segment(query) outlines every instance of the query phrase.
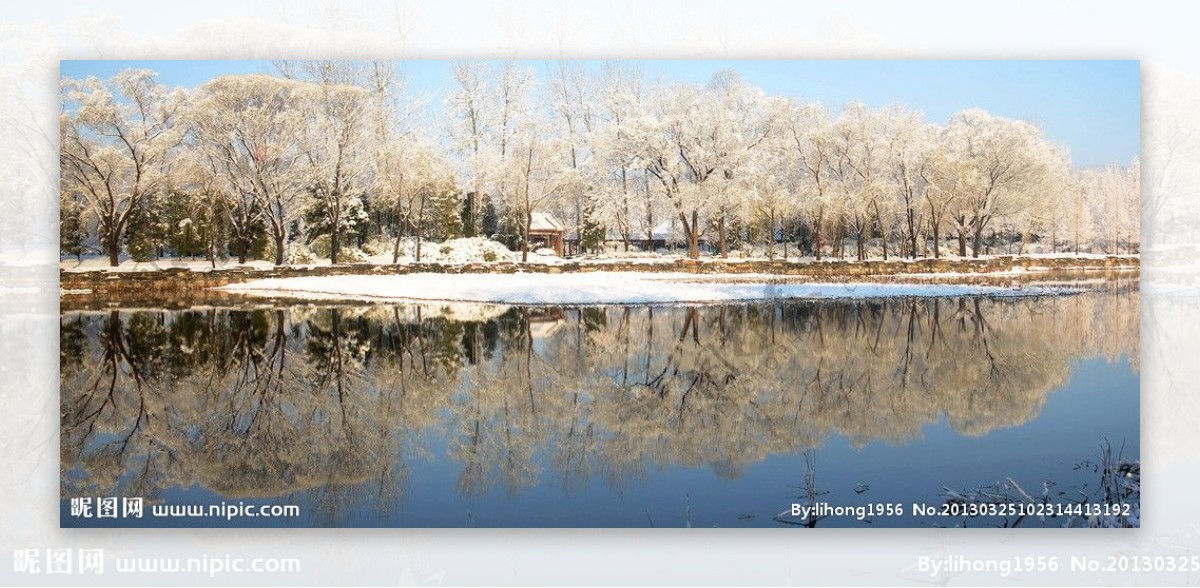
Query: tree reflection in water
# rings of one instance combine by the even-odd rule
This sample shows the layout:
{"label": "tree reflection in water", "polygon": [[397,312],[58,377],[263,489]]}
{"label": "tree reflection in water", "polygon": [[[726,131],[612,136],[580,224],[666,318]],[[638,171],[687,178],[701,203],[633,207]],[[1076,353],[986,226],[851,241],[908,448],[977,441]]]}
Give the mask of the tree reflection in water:
{"label": "tree reflection in water", "polygon": [[[1033,299],[917,299],[777,302],[694,307],[524,308],[397,305],[65,313],[61,317],[62,439],[63,496],[131,495],[155,498],[166,488],[199,485],[225,497],[277,497],[308,491],[320,505],[318,524],[339,521],[341,509],[372,507],[383,518],[399,507],[414,459],[450,460],[458,467],[457,492],[466,495],[521,491],[550,482],[571,493],[599,480],[618,488],[661,467],[705,465],[721,478],[735,478],[770,454],[801,453],[837,433],[859,446],[875,441],[904,443],[920,436],[924,426],[944,418],[959,434],[978,437],[998,428],[1019,426],[1039,414],[1048,394],[1064,385],[1076,359],[1093,357],[1138,359],[1138,295],[1135,289]],[[444,454],[434,454],[426,441],[432,434],[449,438]]]}

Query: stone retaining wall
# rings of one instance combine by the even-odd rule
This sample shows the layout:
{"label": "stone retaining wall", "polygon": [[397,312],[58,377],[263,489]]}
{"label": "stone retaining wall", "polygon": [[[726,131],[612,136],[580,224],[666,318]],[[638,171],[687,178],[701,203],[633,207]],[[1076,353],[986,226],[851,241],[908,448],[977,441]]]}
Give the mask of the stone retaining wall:
{"label": "stone retaining wall", "polygon": [[815,262],[696,260],[681,259],[664,262],[594,260],[553,264],[523,263],[476,263],[457,265],[430,264],[378,265],[359,264],[311,267],[283,267],[266,270],[245,268],[198,271],[182,268],[141,272],[116,272],[98,271],[78,272],[60,271],[60,289],[71,291],[120,296],[193,291],[264,278],[345,275],[379,275],[413,273],[560,273],[606,271],[671,272],[705,274],[743,274],[756,273],[834,279],[920,274],[934,275],[951,273],[980,274],[1011,271],[1018,268],[1033,272],[1138,271],[1140,261],[1135,257],[1081,258],[1018,258],[1006,256],[977,260],[926,259],[911,261],[870,261],[860,262],[839,260]]}

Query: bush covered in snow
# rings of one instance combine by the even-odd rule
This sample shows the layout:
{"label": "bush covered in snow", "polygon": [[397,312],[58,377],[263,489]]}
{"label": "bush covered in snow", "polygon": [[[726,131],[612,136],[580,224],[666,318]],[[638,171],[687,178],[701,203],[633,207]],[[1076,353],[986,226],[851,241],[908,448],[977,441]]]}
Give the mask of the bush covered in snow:
{"label": "bush covered in snow", "polygon": [[294,243],[289,246],[287,250],[286,263],[290,265],[309,265],[317,263],[318,259],[316,255],[307,245],[299,243]]}
{"label": "bush covered in snow", "polygon": [[[513,260],[513,253],[501,243],[480,237],[473,238],[456,238],[444,242],[422,241],[421,246],[421,263],[447,263],[452,264],[486,262],[501,262]],[[417,243],[415,239],[406,237],[401,240],[399,251],[399,263],[411,263],[416,261]],[[376,263],[392,263],[393,242],[381,253],[371,253],[372,261]]]}
{"label": "bush covered in snow", "polygon": [[422,248],[422,262],[453,263],[467,263],[497,261],[511,261],[514,255],[501,243],[480,237],[460,238],[448,240],[442,243],[423,243]]}
{"label": "bush covered in snow", "polygon": [[375,236],[368,240],[362,247],[362,251],[369,256],[373,257],[392,254],[394,247],[394,241],[384,236]]}
{"label": "bush covered in snow", "polygon": [[596,253],[588,253],[582,256],[587,259],[599,259],[603,260],[612,259],[656,259],[680,257],[679,255],[670,253],[665,250],[657,251],[643,251],[631,250],[627,252],[620,250],[607,250],[607,251]]}
{"label": "bush covered in snow", "polygon": [[[342,243],[339,249],[339,256],[338,263],[361,263],[369,261],[367,256],[364,252],[345,243]],[[321,259],[329,259],[331,255],[331,240],[329,235],[321,235],[311,240],[308,245],[314,255]]]}

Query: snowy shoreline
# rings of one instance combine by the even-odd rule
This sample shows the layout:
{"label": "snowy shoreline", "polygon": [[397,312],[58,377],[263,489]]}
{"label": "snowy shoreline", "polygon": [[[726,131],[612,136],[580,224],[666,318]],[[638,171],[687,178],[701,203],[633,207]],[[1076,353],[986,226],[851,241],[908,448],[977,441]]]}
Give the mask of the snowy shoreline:
{"label": "snowy shoreline", "polygon": [[[892,257],[888,260],[872,259],[860,262],[849,258],[829,258],[817,260],[811,256],[769,259],[765,257],[743,258],[725,258],[706,256],[694,261],[680,255],[615,255],[591,256],[568,259],[553,256],[533,255],[528,262],[520,262],[519,254],[511,253],[492,262],[484,261],[481,254],[476,255],[472,252],[482,248],[469,251],[457,251],[451,258],[430,254],[425,262],[416,262],[404,256],[399,263],[393,263],[390,254],[371,256],[367,263],[352,263],[332,267],[327,259],[316,263],[276,265],[267,260],[250,260],[241,265],[234,259],[219,260],[214,269],[208,260],[193,258],[166,258],[142,262],[124,258],[118,267],[110,267],[107,257],[91,256],[84,259],[60,258],[58,266],[62,273],[77,274],[97,272],[147,274],[169,270],[189,270],[198,274],[231,270],[243,271],[248,270],[275,271],[283,269],[321,269],[333,267],[366,267],[403,268],[409,266],[435,265],[449,268],[466,266],[501,267],[515,265],[533,268],[548,268],[576,265],[603,269],[623,264],[652,270],[680,263],[695,263],[700,266],[733,267],[760,264],[781,264],[795,268],[822,268],[831,264],[849,266],[873,264],[921,273],[920,265],[935,262],[972,266],[1003,260],[1026,263],[1013,268],[1022,271],[1045,271],[1053,269],[1099,269],[1095,263],[1111,259],[1122,262],[1117,269],[1133,269],[1140,265],[1139,255],[1069,254],[1031,254],[1015,255],[987,254],[976,257],[964,257],[948,254],[939,259],[926,258],[914,259]],[[1035,265],[1036,260],[1059,265]],[[947,275],[946,271],[934,271],[940,275]],[[1078,262],[1077,267],[1069,262]],[[428,247],[435,248],[436,242]]]}
{"label": "snowy shoreline", "polygon": [[1080,289],[1051,287],[1013,287],[946,284],[844,283],[779,283],[778,277],[759,275],[726,276],[716,279],[682,273],[589,272],[577,274],[446,274],[359,275],[270,278],[222,286],[215,290],[249,296],[290,297],[317,300],[403,301],[433,301],[533,305],[695,304],[786,299],[867,299],[909,297],[925,298],[971,296],[1004,297],[1052,296],[1079,293]]}

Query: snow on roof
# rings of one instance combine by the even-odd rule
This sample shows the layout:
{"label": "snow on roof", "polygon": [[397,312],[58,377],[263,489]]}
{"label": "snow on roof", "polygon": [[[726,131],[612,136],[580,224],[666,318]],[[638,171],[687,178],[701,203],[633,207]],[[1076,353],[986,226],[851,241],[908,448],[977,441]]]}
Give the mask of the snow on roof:
{"label": "snow on roof", "polygon": [[655,240],[665,240],[678,239],[682,238],[684,234],[682,225],[676,217],[670,217],[657,225],[651,232],[651,238]]}
{"label": "snow on roof", "polygon": [[560,221],[552,214],[548,213],[534,212],[531,216],[530,231],[561,231],[565,228]]}
{"label": "snow on roof", "polygon": [[[665,241],[681,241],[685,236],[681,224],[677,217],[670,217],[656,225],[648,237],[645,231],[639,228],[630,231],[630,239],[635,240],[642,240],[649,239]],[[621,241],[624,237],[620,230],[614,227],[609,227],[606,232],[606,241]]]}

